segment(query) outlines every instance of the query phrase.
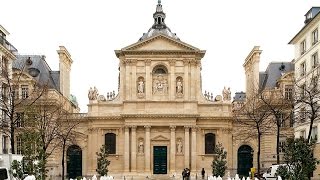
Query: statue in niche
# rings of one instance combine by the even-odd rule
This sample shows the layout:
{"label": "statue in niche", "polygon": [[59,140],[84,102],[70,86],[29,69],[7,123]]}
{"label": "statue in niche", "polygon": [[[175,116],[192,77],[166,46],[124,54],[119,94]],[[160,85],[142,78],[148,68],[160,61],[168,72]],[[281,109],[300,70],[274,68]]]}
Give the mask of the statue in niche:
{"label": "statue in niche", "polygon": [[144,83],[142,78],[141,77],[138,83],[138,93],[144,93]]}
{"label": "statue in niche", "polygon": [[182,144],[182,140],[180,139],[178,139],[177,144],[177,154],[181,154],[182,152],[183,145]]}
{"label": "statue in niche", "polygon": [[182,95],[183,91],[183,85],[180,78],[179,80],[178,78],[176,85],[176,90],[178,94],[181,93]]}
{"label": "statue in niche", "polygon": [[231,94],[230,87],[227,89],[225,86],[222,92],[224,102],[225,101],[230,101],[231,99]]}
{"label": "statue in niche", "polygon": [[142,138],[139,142],[138,147],[138,153],[143,154],[144,152],[144,146]]}

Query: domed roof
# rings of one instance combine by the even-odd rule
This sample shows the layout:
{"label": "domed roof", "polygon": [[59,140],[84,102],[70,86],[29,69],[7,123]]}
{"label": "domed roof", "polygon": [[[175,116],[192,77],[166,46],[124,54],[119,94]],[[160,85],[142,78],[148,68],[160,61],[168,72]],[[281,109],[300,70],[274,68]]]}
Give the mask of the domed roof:
{"label": "domed roof", "polygon": [[165,23],[165,18],[166,16],[162,9],[161,0],[158,0],[158,3],[156,8],[156,12],[153,14],[154,22],[153,26],[149,29],[147,33],[144,33],[142,37],[138,40],[141,41],[142,41],[145,39],[159,34],[163,34],[170,37],[175,39],[180,40],[176,34],[177,33],[172,33],[170,29]]}

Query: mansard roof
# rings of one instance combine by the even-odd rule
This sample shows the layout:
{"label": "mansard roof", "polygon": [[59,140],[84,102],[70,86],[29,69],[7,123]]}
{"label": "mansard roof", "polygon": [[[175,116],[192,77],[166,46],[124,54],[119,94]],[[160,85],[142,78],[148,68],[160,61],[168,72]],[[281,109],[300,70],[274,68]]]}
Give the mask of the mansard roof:
{"label": "mansard roof", "polygon": [[45,60],[45,56],[41,55],[17,55],[17,59],[13,62],[13,66],[12,64],[13,69],[23,70],[26,73],[33,77],[34,81],[35,79],[38,84],[47,84],[51,89],[55,89],[60,92],[60,86],[59,88],[60,82],[60,72],[58,71],[52,71],[51,69]]}
{"label": "mansard roof", "polygon": [[259,75],[259,89],[262,90],[268,88],[275,88],[278,80],[284,75],[289,72],[294,71],[294,64],[291,62],[271,62],[268,66],[265,72],[260,72]]}

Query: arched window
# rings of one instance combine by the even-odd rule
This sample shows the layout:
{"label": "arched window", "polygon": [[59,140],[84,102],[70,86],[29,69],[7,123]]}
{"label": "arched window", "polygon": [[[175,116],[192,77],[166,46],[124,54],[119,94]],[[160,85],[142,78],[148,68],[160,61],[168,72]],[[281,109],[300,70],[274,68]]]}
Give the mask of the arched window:
{"label": "arched window", "polygon": [[205,154],[212,154],[214,153],[215,141],[215,134],[211,133],[207,133],[206,135],[205,133]]}
{"label": "arched window", "polygon": [[105,144],[109,154],[116,154],[116,135],[113,133],[108,133],[106,134],[105,135]]}
{"label": "arched window", "polygon": [[167,68],[163,65],[160,65],[156,66],[153,70],[153,74],[163,74],[161,75],[167,74]]}

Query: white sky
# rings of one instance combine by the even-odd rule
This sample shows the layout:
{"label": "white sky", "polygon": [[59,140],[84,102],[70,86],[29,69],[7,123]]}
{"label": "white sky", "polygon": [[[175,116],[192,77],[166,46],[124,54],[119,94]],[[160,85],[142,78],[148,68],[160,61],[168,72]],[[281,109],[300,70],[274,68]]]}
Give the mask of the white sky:
{"label": "white sky", "polygon": [[[87,94],[89,87],[96,86],[101,94],[105,95],[112,90],[117,90],[118,84],[118,61],[113,50],[119,49],[136,42],[153,24],[152,16],[156,8],[157,0],[56,0],[52,1],[46,0],[5,0],[0,3],[0,22],[11,34],[6,38],[18,49],[20,54],[37,54],[47,56],[46,60],[53,70],[58,70],[58,56],[56,51],[60,45],[66,46],[74,61],[71,72],[71,93],[76,95],[82,112],[87,112]],[[303,26],[305,13],[313,6],[320,6],[320,0],[188,0],[162,0],[163,8],[166,15],[166,24],[182,41],[207,51],[202,61],[202,79],[203,89],[212,92],[216,95],[221,93],[224,86],[231,87],[233,97],[236,91],[244,91],[245,83],[243,65],[244,59],[255,45],[259,45],[263,51],[261,56],[260,71],[264,71],[270,61],[291,61],[293,57],[293,46],[287,44]]]}

